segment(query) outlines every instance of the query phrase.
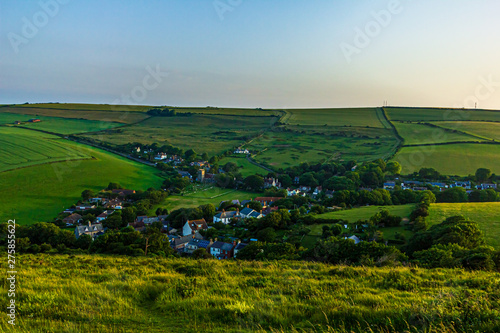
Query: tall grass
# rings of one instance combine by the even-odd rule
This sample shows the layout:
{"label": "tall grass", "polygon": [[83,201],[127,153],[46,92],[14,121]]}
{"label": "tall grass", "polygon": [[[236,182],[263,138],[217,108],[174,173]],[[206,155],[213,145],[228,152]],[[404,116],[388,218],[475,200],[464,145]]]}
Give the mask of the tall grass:
{"label": "tall grass", "polygon": [[[268,332],[500,332],[500,274],[441,269],[427,270],[416,268],[377,268],[332,266],[316,263],[284,261],[276,262],[242,262],[205,260],[114,257],[110,256],[23,255],[18,266],[18,326],[13,330],[4,319],[0,323],[1,332]],[[1,293],[1,303],[6,304],[8,295]]]}

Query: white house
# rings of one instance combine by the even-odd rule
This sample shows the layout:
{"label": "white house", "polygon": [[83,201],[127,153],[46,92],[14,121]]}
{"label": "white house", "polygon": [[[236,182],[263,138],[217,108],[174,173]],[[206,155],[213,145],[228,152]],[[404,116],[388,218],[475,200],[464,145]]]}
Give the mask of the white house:
{"label": "white house", "polygon": [[214,216],[214,223],[223,222],[221,223],[227,224],[231,222],[231,219],[240,217],[240,214],[239,209],[236,211],[224,211],[219,213]]}
{"label": "white house", "polygon": [[184,224],[183,228],[183,232],[182,235],[185,236],[195,234],[200,230],[207,230],[208,226],[204,218],[200,220],[196,220],[188,221]]}

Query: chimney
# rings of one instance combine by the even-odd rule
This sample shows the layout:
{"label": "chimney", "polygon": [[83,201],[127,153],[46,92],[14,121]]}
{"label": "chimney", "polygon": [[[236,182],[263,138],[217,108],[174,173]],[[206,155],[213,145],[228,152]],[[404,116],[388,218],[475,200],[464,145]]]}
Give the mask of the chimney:
{"label": "chimney", "polygon": [[215,239],[215,242],[217,242],[217,236]]}
{"label": "chimney", "polygon": [[89,219],[88,226],[89,224],[89,229],[91,227],[92,223]]}
{"label": "chimney", "polygon": [[249,204],[247,204],[246,207],[249,208]]}

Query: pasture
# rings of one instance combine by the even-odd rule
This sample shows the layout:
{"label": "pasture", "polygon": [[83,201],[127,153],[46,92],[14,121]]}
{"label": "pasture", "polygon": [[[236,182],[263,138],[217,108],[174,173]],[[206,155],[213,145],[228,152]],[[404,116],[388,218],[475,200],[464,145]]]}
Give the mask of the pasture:
{"label": "pasture", "polygon": [[0,151],[0,172],[42,164],[85,159],[90,159],[91,157],[87,152],[77,149],[67,141],[55,136],[43,133],[19,128],[7,127],[0,127],[0,146],[2,147]]}
{"label": "pasture", "polygon": [[277,118],[273,117],[246,117],[211,115],[192,115],[190,116],[162,117],[154,117],[135,125],[109,130],[102,132],[85,134],[84,137],[96,139],[116,145],[135,142],[147,144],[157,143],[161,146],[167,144],[186,150],[193,149],[199,154],[206,152],[211,155],[222,153],[227,150],[235,148],[264,130],[270,127]]}
{"label": "pasture", "polygon": [[425,122],[436,121],[489,121],[500,122],[500,111],[467,109],[455,109],[433,108],[409,108],[387,107],[385,109],[390,121],[407,121],[416,122],[421,121]]}
{"label": "pasture", "polygon": [[[485,140],[474,136],[452,131],[447,129],[429,126],[424,124],[412,123],[393,122],[399,134],[404,140],[404,145],[432,144],[430,143],[459,142],[464,142],[469,141],[476,142]],[[440,126],[440,121],[435,124]]]}
{"label": "pasture", "polygon": [[434,168],[442,174],[466,176],[470,174],[474,174],[478,168],[489,168],[496,173],[500,173],[500,145],[496,144],[480,144],[467,143],[463,144],[452,144],[425,146],[409,147],[403,147],[393,159],[401,164],[403,174],[415,173],[423,167],[430,167]]}
{"label": "pasture", "polygon": [[88,189],[98,191],[106,187],[109,182],[117,182],[125,187],[140,190],[145,190],[150,187],[160,188],[163,179],[157,175],[158,171],[151,167],[138,163],[129,160],[101,150],[71,142],[64,143],[69,149],[90,157],[91,159],[45,164],[0,173],[0,220],[15,219],[20,224],[30,224],[35,222],[52,220],[58,213],[76,203],[80,197],[83,190]]}
{"label": "pasture", "polygon": [[500,249],[500,202],[496,202],[492,203],[439,203],[431,204],[429,211],[429,216],[427,219],[431,225],[441,223],[448,217],[457,215],[461,215],[469,219],[478,223],[484,234],[485,239],[488,245],[495,247],[496,249]]}
{"label": "pasture", "polygon": [[276,168],[284,168],[306,162],[346,161],[351,160],[363,161],[372,160],[390,155],[394,149],[397,142],[395,137],[387,136],[381,136],[377,138],[362,137],[352,135],[340,136],[339,133],[331,133],[327,134],[321,133],[295,132],[267,132],[244,147],[252,151],[254,159],[260,163]]}
{"label": "pasture", "polygon": [[240,156],[236,156],[226,157],[218,161],[219,166],[222,166],[230,162],[235,163],[239,167],[238,171],[245,177],[256,174],[266,175],[269,173],[266,170],[249,162],[244,155]]}
{"label": "pasture", "polygon": [[[414,204],[408,204],[404,205],[384,206],[365,206],[357,208],[343,210],[331,212],[323,214],[317,215],[318,218],[339,219],[346,220],[351,223],[355,222],[359,220],[367,220],[378,212],[382,210],[387,210],[393,215],[402,216],[400,217],[406,218],[410,216],[411,212],[414,208]],[[321,227],[320,229],[320,236],[321,234]]]}
{"label": "pasture", "polygon": [[377,108],[347,108],[343,109],[287,109],[288,116],[286,122],[291,125],[335,126],[339,127],[343,126],[362,127],[389,128],[389,126]]}
{"label": "pasture", "polygon": [[[468,122],[437,122],[436,125],[444,128],[455,129],[477,136],[482,137],[486,139],[500,141],[500,122],[482,122],[466,121]],[[499,121],[500,121],[500,114],[499,116]]]}

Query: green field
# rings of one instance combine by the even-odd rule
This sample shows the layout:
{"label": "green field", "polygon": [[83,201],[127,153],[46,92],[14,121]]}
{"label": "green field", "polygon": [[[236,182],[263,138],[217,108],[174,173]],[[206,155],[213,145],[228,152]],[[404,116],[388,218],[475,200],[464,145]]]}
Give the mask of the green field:
{"label": "green field", "polygon": [[20,224],[28,224],[40,221],[49,221],[56,217],[58,213],[76,203],[84,189],[100,190],[106,187],[109,182],[117,182],[128,188],[145,190],[150,187],[160,188],[163,179],[157,176],[157,169],[90,147],[69,142],[64,144],[81,154],[92,157],[92,159],[71,161],[40,165],[0,173],[0,220],[15,219]]}
{"label": "green field", "polygon": [[346,109],[289,109],[285,111],[289,114],[287,118],[286,123],[293,125],[338,126],[369,127],[388,128],[389,126],[377,108],[350,108]]}
{"label": "green field", "polygon": [[[284,168],[306,162],[344,161],[351,160],[363,161],[372,160],[385,157],[391,154],[397,142],[395,137],[389,136],[381,136],[374,138],[353,135],[341,136],[336,133],[331,132],[327,134],[321,133],[273,132],[268,132],[256,139],[249,144],[244,146],[256,154],[254,157],[257,162],[264,163],[272,167],[280,168]],[[386,134],[390,134],[390,130],[384,130]]]}
{"label": "green field", "polygon": [[500,202],[493,203],[443,203],[431,204],[429,211],[430,215],[427,219],[431,225],[440,223],[450,216],[461,215],[468,218],[473,221],[477,222],[484,234],[487,244],[499,249],[500,249]]}
{"label": "green field", "polygon": [[469,121],[465,122],[436,122],[435,124],[442,127],[447,128],[454,129],[468,133],[477,136],[483,137],[487,139],[493,140],[500,141],[500,122],[478,122]]}
{"label": "green field", "polygon": [[327,213],[316,216],[319,218],[338,219],[342,219],[351,222],[355,222],[359,220],[367,220],[381,210],[388,210],[392,215],[396,215],[405,218],[409,217],[412,210],[413,210],[414,206],[413,204],[409,204],[405,205],[385,206],[367,206],[356,208],[337,211]]}
{"label": "green field", "polygon": [[427,122],[432,121],[493,121],[500,122],[500,111],[457,109],[426,108],[407,108],[387,107],[385,109],[390,121],[409,121],[414,122],[423,121]]}
{"label": "green field", "polygon": [[[399,134],[404,140],[404,145],[430,144],[433,143],[456,142],[461,142],[472,141],[470,142],[485,141],[482,139],[474,136],[448,130],[441,128],[434,127],[423,124],[412,123],[393,122]],[[441,122],[436,122],[436,125],[440,126]]]}
{"label": "green field", "polygon": [[87,152],[77,149],[67,141],[55,136],[39,132],[24,129],[7,127],[0,127],[0,146],[2,147],[0,151],[0,172],[20,168],[41,164],[84,159],[90,159],[91,157]]}
{"label": "green field", "polygon": [[151,213],[154,213],[158,207],[166,208],[171,211],[181,208],[195,208],[201,205],[212,204],[217,208],[222,201],[226,201],[239,200],[240,202],[244,200],[250,200],[263,195],[262,193],[258,193],[227,189],[223,189],[207,185],[192,185],[194,186],[183,194],[185,195],[173,195],[168,197],[163,203],[156,205],[151,209]]}
{"label": "green field", "polygon": [[[194,260],[179,258],[155,258],[88,255],[39,255],[21,255],[16,266],[20,283],[16,295],[17,321],[14,329],[5,318],[0,323],[0,332],[98,332],[102,333],[119,332],[225,332],[360,333],[433,332],[437,333],[496,332],[500,329],[500,313],[498,302],[500,295],[500,273],[445,269],[348,267],[296,261],[249,262],[225,260]],[[0,294],[1,304],[8,304],[7,291]]]}
{"label": "green field", "polygon": [[416,172],[423,167],[430,167],[434,168],[442,174],[451,175],[459,175],[464,176],[475,173],[478,168],[489,168],[495,173],[500,173],[500,145],[494,144],[450,144],[448,145],[418,146],[416,147],[403,147],[400,151],[393,159],[397,161],[402,165],[402,173],[405,174]]}
{"label": "green field", "polygon": [[220,167],[230,162],[237,164],[239,168],[237,171],[241,173],[243,177],[245,177],[256,174],[266,175],[269,173],[266,170],[249,162],[246,158],[245,156],[241,156],[237,157],[231,156],[233,157],[226,157],[221,160],[220,159],[218,163]]}
{"label": "green field", "polygon": [[249,138],[255,136],[261,131],[270,127],[277,117],[246,117],[211,115],[193,115],[191,116],[161,117],[151,118],[139,124],[111,130],[99,133],[90,133],[83,136],[117,145],[137,142],[145,144],[150,144],[156,142],[160,145],[169,144],[179,148],[187,150],[192,148],[198,153],[219,154],[242,144]]}

